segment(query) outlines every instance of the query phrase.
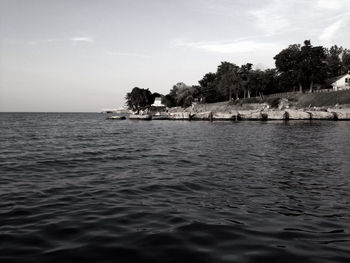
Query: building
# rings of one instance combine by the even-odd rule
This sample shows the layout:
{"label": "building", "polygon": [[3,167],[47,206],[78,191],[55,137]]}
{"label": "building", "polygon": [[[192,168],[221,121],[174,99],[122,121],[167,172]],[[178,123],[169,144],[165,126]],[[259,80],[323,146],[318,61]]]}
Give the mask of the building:
{"label": "building", "polygon": [[165,107],[165,105],[163,105],[161,101],[161,97],[156,97],[153,104],[150,106],[155,107]]}
{"label": "building", "polygon": [[350,74],[348,71],[348,73],[328,80],[328,82],[332,87],[334,91],[350,89]]}

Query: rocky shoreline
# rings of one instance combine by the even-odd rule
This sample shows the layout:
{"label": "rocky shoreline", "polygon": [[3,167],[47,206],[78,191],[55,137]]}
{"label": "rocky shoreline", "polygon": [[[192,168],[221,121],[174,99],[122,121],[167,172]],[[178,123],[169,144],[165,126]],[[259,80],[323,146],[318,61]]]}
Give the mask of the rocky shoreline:
{"label": "rocky shoreline", "polygon": [[240,110],[233,112],[210,112],[212,111],[195,113],[187,112],[176,112],[168,114],[168,120],[203,120],[214,121],[218,120],[222,121],[227,120],[231,121],[256,120],[350,120],[350,108],[348,109],[328,109],[327,111],[309,110],[296,110],[292,109],[280,110]]}
{"label": "rocky shoreline", "polygon": [[[191,106],[187,108],[176,107],[163,109],[163,111],[145,111],[140,114],[130,113],[128,118],[132,120],[183,120],[194,121],[198,120],[207,121],[233,121],[256,120],[266,121],[269,120],[350,120],[350,104],[345,104],[329,106],[324,106],[318,107],[310,105],[307,107],[299,107],[295,101],[284,98],[277,98],[275,102],[265,103],[238,103],[230,102],[208,103],[195,103]],[[126,115],[119,114],[116,116],[111,116],[106,119],[123,119]]]}
{"label": "rocky shoreline", "polygon": [[[198,120],[207,121],[233,121],[256,120],[268,121],[269,120],[350,120],[350,108],[342,109],[336,109],[330,108],[326,110],[295,109],[273,110],[240,110],[228,112],[217,112],[209,111],[201,112],[179,111],[164,113],[160,115],[142,114],[138,115],[134,114],[130,115],[128,119],[135,120],[183,120],[194,121]],[[120,120],[125,119],[124,116],[111,116],[106,119],[115,119]]]}

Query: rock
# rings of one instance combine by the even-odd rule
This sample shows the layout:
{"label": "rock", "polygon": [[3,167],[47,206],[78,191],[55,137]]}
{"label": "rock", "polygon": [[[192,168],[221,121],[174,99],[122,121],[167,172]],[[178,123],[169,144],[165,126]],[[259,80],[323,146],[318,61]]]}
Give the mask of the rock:
{"label": "rock", "polygon": [[124,116],[110,116],[105,119],[109,120],[124,120],[127,118]]}
{"label": "rock", "polygon": [[152,118],[152,116],[148,114],[140,115],[133,114],[129,116],[129,119],[134,120],[151,120]]}
{"label": "rock", "polygon": [[237,115],[239,114],[235,113],[227,113],[217,112],[212,114],[214,115],[212,116],[213,120],[232,120],[232,121],[237,119]]}
{"label": "rock", "polygon": [[289,108],[289,103],[287,98],[281,98],[281,99],[278,105],[278,109],[281,110]]}
{"label": "rock", "polygon": [[166,109],[169,111],[167,112],[172,113],[179,113],[183,112],[183,108],[179,107],[171,107]]}
{"label": "rock", "polygon": [[350,120],[350,109],[334,109],[330,110],[327,111],[331,111],[334,116],[334,119],[337,120]]}
{"label": "rock", "polygon": [[241,110],[243,111],[238,111],[238,114],[237,119],[240,120],[263,120],[264,118],[261,113],[260,111],[254,111],[244,110],[246,111]]}
{"label": "rock", "polygon": [[310,113],[299,110],[291,110],[289,109],[285,111],[285,118],[289,120],[310,120],[311,118],[311,117]]}
{"label": "rock", "polygon": [[284,111],[279,111],[275,110],[277,111],[268,111],[261,113],[263,114],[267,114],[267,120],[285,120],[286,118],[286,112]]}
{"label": "rock", "polygon": [[169,119],[168,115],[152,115],[152,120],[168,120]]}
{"label": "rock", "polygon": [[329,112],[319,111],[309,111],[308,113],[310,114],[311,118],[311,119],[316,120],[334,120],[335,117],[333,113]]}
{"label": "rock", "polygon": [[191,120],[213,120],[213,116],[212,112],[208,111],[210,112],[205,112],[195,113],[191,118]]}
{"label": "rock", "polygon": [[171,120],[190,120],[190,113],[186,112],[172,112],[168,114],[168,119]]}

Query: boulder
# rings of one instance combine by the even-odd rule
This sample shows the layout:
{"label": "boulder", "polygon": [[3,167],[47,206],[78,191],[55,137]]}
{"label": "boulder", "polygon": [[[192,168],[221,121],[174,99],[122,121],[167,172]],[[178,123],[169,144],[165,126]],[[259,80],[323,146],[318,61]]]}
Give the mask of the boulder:
{"label": "boulder", "polygon": [[191,120],[211,120],[209,121],[213,120],[213,115],[211,111],[206,112],[194,113],[191,118]]}
{"label": "boulder", "polygon": [[172,112],[168,114],[168,119],[171,120],[190,120],[190,113],[186,112]]}
{"label": "boulder", "polygon": [[267,116],[267,120],[284,120],[286,119],[286,115],[285,111],[277,110],[275,111],[268,111],[262,112],[262,114],[266,114]]}
{"label": "boulder", "polygon": [[152,115],[147,114],[141,115],[133,114],[129,116],[129,119],[134,120],[150,120],[152,119]]}
{"label": "boulder", "polygon": [[311,118],[311,117],[310,113],[300,110],[291,110],[289,109],[285,111],[285,118],[289,120],[310,120]]}
{"label": "boulder", "polygon": [[152,115],[152,120],[168,120],[169,119],[168,115],[163,115],[165,114],[161,115]]}
{"label": "boulder", "polygon": [[105,119],[109,120],[124,120],[127,118],[124,116],[110,116]]}
{"label": "boulder", "polygon": [[308,112],[313,120],[334,120],[335,117],[333,113],[329,112],[321,111],[308,111]]}
{"label": "boulder", "polygon": [[240,120],[263,120],[264,118],[260,111],[256,111],[242,110],[243,111],[238,111],[237,119]]}
{"label": "boulder", "polygon": [[278,107],[279,110],[288,109],[289,107],[289,103],[287,98],[281,98],[279,102]]}
{"label": "boulder", "polygon": [[350,120],[350,109],[334,109],[330,110],[327,111],[331,111],[334,116],[334,119],[339,120]]}
{"label": "boulder", "polygon": [[212,116],[213,120],[236,120],[237,118],[237,113],[227,113],[217,112],[212,114],[214,115]]}

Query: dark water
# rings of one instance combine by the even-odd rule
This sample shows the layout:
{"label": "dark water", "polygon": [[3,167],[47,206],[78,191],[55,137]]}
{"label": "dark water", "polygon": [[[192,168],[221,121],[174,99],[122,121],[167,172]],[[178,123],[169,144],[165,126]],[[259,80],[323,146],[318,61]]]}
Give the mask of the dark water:
{"label": "dark water", "polygon": [[192,122],[170,121],[106,121],[103,114],[19,114],[1,114],[0,120],[0,262],[350,262],[350,122],[317,121],[309,122]]}

